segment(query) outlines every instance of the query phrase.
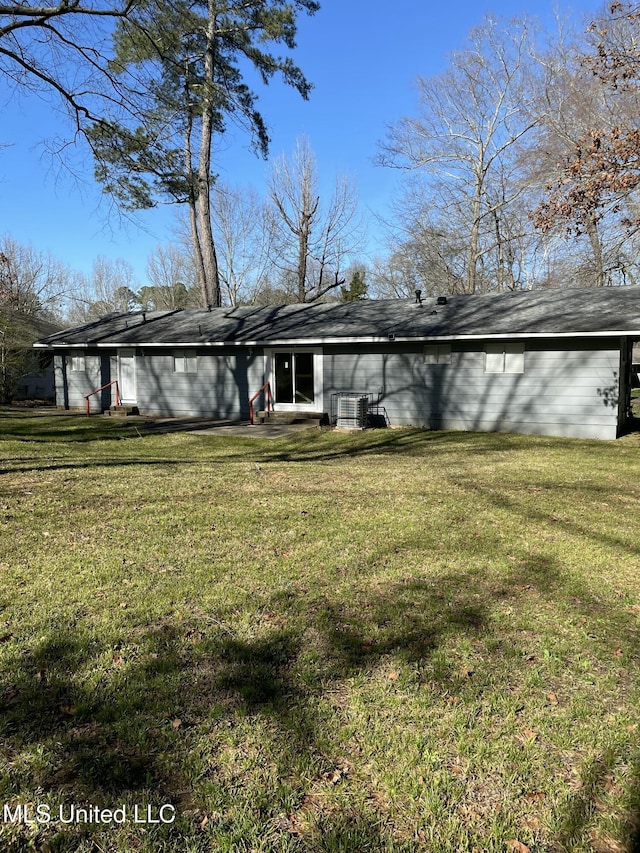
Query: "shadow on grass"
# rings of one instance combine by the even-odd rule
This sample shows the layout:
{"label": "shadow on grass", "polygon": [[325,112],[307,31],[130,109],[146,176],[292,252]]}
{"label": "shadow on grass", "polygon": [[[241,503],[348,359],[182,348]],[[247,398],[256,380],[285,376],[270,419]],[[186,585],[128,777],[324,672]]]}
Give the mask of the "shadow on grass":
{"label": "shadow on grass", "polygon": [[[10,678],[0,715],[0,729],[11,764],[22,767],[2,779],[5,801],[12,801],[12,790],[33,798],[39,790],[57,802],[113,807],[115,803],[172,802],[181,812],[175,825],[153,828],[155,840],[192,838],[194,850],[211,835],[198,830],[206,804],[193,801],[194,778],[188,751],[206,732],[221,732],[220,743],[249,717],[272,733],[267,762],[277,765],[279,780],[296,778],[295,795],[301,801],[305,794],[304,767],[312,767],[318,780],[333,769],[333,757],[326,754],[327,724],[315,707],[328,682],[367,669],[393,650],[414,661],[426,661],[447,631],[476,631],[486,616],[484,606],[467,602],[439,614],[446,591],[418,583],[382,590],[364,601],[368,624],[379,629],[373,640],[358,630],[356,621],[332,601],[308,602],[304,597],[291,599],[285,612],[275,596],[264,602],[263,613],[280,614],[275,623],[249,639],[238,636],[233,628],[207,627],[195,618],[187,624],[168,623],[138,632],[135,651],[122,651],[82,626],[51,625],[31,650],[19,652],[5,666],[5,681]],[[299,848],[287,828],[278,829],[278,815],[291,810],[283,791],[261,792],[266,804],[255,811],[252,829],[210,826],[213,837],[233,844],[226,849],[248,849],[259,842],[264,826],[272,825],[273,845],[262,849],[385,850],[392,840],[372,827],[373,815],[360,814],[355,804],[348,814],[318,811],[307,847]],[[86,827],[42,827],[38,843],[56,837],[58,850],[79,850],[86,841]],[[195,773],[199,779],[219,780],[215,755]],[[315,663],[299,662],[311,650]],[[463,579],[451,578],[454,587]]]}
{"label": "shadow on grass", "polygon": [[215,428],[232,426],[232,421],[213,421],[201,418],[149,419],[134,422],[120,419],[98,418],[93,419],[80,415],[43,416],[24,412],[19,414],[0,412],[0,438],[10,440],[80,444],[90,442],[153,439],[168,435],[185,433],[210,428],[212,434],[193,436],[201,453],[207,450],[214,459],[224,451],[221,441],[232,454],[244,451],[252,458],[258,458],[262,461],[287,462],[337,459],[346,456],[378,454],[421,455],[434,442],[440,449],[449,445],[451,450],[482,454],[497,451],[516,450],[533,442],[544,443],[553,442],[555,446],[574,447],[577,440],[557,438],[548,439],[505,433],[480,433],[457,431],[433,431],[421,428],[377,429],[352,434],[323,430],[304,430],[262,443],[256,428],[238,425],[238,435],[215,435]]}
{"label": "shadow on grass", "polygon": [[18,414],[13,412],[0,411],[0,439],[5,440],[13,440],[35,442],[79,443],[120,440],[124,438],[137,437],[133,424],[121,419],[109,419],[105,418],[95,419],[88,418],[84,415],[45,415],[26,412]]}
{"label": "shadow on grass", "polygon": [[[311,781],[320,784],[333,767],[331,720],[319,712],[322,697],[329,685],[357,675],[369,676],[390,657],[406,661],[417,678],[437,683],[450,695],[460,688],[457,663],[437,654],[453,636],[485,641],[501,637],[493,616],[497,603],[507,598],[517,603],[526,584],[550,600],[566,591],[559,567],[545,557],[525,565],[520,576],[499,586],[476,574],[451,573],[428,583],[419,577],[376,586],[349,603],[329,594],[316,598],[300,593],[268,593],[256,605],[256,629],[247,637],[236,628],[232,614],[222,621],[196,611],[184,622],[175,621],[123,631],[122,638],[101,636],[87,624],[46,626],[30,650],[20,649],[4,665],[5,694],[0,710],[0,726],[8,767],[0,776],[4,798],[42,796],[61,803],[112,808],[117,804],[173,803],[179,812],[174,825],[148,827],[142,842],[134,828],[111,829],[113,850],[210,850],[212,844],[227,850],[410,851],[416,849],[412,840],[399,841],[370,807],[353,802],[346,811],[317,808],[305,833],[292,833],[290,813],[301,809]],[[557,840],[567,848],[586,831],[592,810],[620,753],[614,750],[585,769],[582,790],[565,805]],[[105,827],[51,826],[38,828],[35,848],[65,851],[94,850],[93,841],[104,838]],[[242,740],[253,727],[269,738],[261,746],[268,752],[262,763],[247,753],[247,766],[225,771],[220,754],[227,748],[242,756]],[[245,822],[226,817],[238,796],[247,798]],[[637,654],[634,625],[618,641]],[[266,769],[270,764],[278,768],[275,789],[266,790]],[[504,667],[503,650],[497,644],[488,667]],[[638,817],[637,763],[631,806]],[[17,839],[7,850],[26,850],[27,835]],[[586,593],[575,607],[588,612],[591,603]],[[203,740],[211,744],[209,755],[200,756]],[[214,814],[203,829],[203,817]]]}

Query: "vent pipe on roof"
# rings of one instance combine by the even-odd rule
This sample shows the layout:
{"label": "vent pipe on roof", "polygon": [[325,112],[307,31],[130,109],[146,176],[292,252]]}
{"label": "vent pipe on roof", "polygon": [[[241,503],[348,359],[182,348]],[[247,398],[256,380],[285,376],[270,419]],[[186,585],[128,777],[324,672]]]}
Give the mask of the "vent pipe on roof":
{"label": "vent pipe on roof", "polygon": [[418,304],[422,304],[421,290],[416,288],[415,293],[415,303]]}

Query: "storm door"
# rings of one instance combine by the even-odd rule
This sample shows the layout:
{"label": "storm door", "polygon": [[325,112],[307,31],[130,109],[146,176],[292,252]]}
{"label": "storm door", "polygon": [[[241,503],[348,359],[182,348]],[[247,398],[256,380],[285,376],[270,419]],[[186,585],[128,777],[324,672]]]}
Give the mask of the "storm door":
{"label": "storm door", "polygon": [[122,349],[118,351],[118,377],[120,398],[122,402],[129,403],[137,403],[136,375],[135,352],[133,349]]}

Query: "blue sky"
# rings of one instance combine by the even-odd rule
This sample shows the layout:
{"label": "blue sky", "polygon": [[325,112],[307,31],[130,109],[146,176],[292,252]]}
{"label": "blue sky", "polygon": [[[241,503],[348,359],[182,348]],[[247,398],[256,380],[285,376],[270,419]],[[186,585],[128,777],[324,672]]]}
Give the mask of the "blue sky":
{"label": "blue sky", "polygon": [[[384,216],[399,178],[398,173],[374,165],[378,142],[384,137],[387,124],[416,111],[415,78],[443,72],[450,52],[463,46],[466,33],[488,13],[506,17],[527,13],[552,26],[554,7],[581,22],[600,7],[594,0],[459,0],[455,4],[432,0],[397,0],[392,4],[378,0],[321,0],[321,9],[314,17],[301,19],[295,59],[315,86],[308,103],[275,79],[260,95],[260,104],[272,138],[271,157],[292,153],[297,135],[306,134],[317,157],[320,179],[330,188],[337,172],[347,172],[356,182],[364,210]],[[11,95],[0,80],[0,147],[0,183],[0,232],[40,251],[48,251],[72,268],[89,274],[94,259],[100,255],[114,259],[120,257],[132,264],[140,284],[144,283],[146,258],[156,245],[174,240],[175,208],[165,208],[136,215],[135,221],[123,221],[92,179],[92,160],[85,147],[70,145],[65,149],[69,170],[49,154],[46,141],[56,137],[71,137],[71,129],[51,105],[33,97]],[[262,195],[270,166],[250,152],[248,139],[232,131],[216,151],[216,170],[224,181],[236,186],[252,186]],[[368,254],[384,253],[375,225],[370,231]]]}

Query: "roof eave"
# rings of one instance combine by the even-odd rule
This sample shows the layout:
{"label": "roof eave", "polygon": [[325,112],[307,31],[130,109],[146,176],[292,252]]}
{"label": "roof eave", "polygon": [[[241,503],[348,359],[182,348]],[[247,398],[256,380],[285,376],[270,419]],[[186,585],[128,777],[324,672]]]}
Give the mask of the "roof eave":
{"label": "roof eave", "polygon": [[213,340],[161,342],[152,340],[135,342],[114,340],[110,341],[57,342],[49,344],[39,341],[33,344],[33,348],[54,349],[82,349],[95,347],[100,349],[153,347],[158,348],[217,347],[255,347],[310,346],[351,344],[416,343],[465,341],[564,338],[585,338],[640,337],[640,329],[622,330],[548,332],[475,333],[471,334],[419,335],[411,336],[391,334],[384,336],[339,336],[300,338],[285,338],[211,341]]}

